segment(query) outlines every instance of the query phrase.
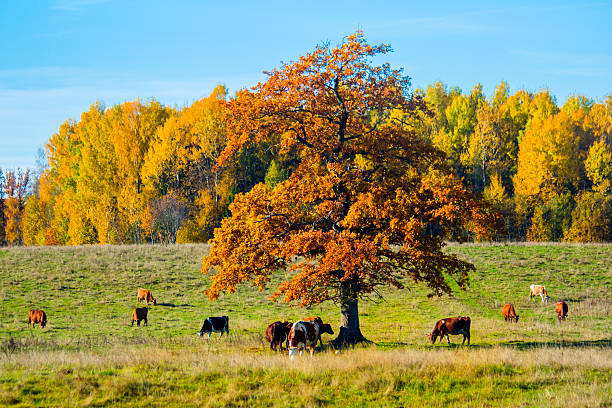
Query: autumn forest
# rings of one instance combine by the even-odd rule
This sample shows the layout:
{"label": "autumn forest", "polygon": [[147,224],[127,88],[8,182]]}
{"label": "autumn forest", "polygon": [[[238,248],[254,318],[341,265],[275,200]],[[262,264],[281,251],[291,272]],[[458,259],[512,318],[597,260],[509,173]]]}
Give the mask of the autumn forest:
{"label": "autumn forest", "polygon": [[[57,245],[198,242],[207,242],[230,212],[229,207],[238,195],[249,192],[254,187],[270,189],[291,176],[299,161],[297,151],[280,143],[282,135],[259,143],[244,143],[240,151],[228,158],[218,159],[228,149],[225,129],[231,117],[227,111],[229,96],[225,86],[218,86],[209,96],[181,109],[164,106],[154,100],[129,102],[109,107],[97,102],[77,120],[67,120],[46,143],[39,168],[30,170],[0,169],[0,245]],[[485,95],[480,84],[467,91],[439,82],[413,92],[425,102],[425,108],[415,116],[398,109],[386,110],[384,120],[400,123],[418,137],[445,153],[445,162],[467,189],[480,194],[502,213],[504,226],[495,236],[496,240],[595,242],[612,241],[612,95],[601,103],[580,95],[570,96],[562,106],[545,88],[534,93],[524,90],[510,93],[510,83],[500,82],[491,96]],[[479,238],[466,230],[461,239],[474,240]]]}

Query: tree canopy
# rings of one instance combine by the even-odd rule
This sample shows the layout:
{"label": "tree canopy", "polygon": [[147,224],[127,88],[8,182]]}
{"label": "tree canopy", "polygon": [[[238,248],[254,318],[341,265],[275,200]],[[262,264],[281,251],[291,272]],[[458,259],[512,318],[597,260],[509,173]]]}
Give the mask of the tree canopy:
{"label": "tree canopy", "polygon": [[386,64],[374,66],[371,59],[392,50],[388,45],[371,46],[359,31],[334,48],[327,44],[320,45],[313,52],[268,73],[268,80],[249,90],[241,90],[228,103],[226,120],[227,146],[216,163],[220,166],[247,145],[278,138],[281,151],[295,150],[299,162],[289,178],[274,185],[258,184],[249,192],[237,195],[230,207],[231,214],[216,231],[209,254],[203,260],[202,272],[212,272],[211,284],[206,293],[213,300],[223,293],[233,293],[240,283],[251,281],[261,289],[265,288],[276,270],[287,267],[294,273],[279,285],[272,298],[307,306],[331,299],[341,305],[341,328],[336,343],[363,341],[359,327],[358,302],[361,297],[370,295],[381,285],[403,288],[407,278],[426,283],[434,294],[450,293],[449,276],[465,288],[472,265],[442,251],[445,236],[462,239],[467,230],[478,237],[485,236],[499,223],[498,214],[452,175],[444,154],[417,133],[414,128],[428,111],[421,95],[409,92],[409,78]]}

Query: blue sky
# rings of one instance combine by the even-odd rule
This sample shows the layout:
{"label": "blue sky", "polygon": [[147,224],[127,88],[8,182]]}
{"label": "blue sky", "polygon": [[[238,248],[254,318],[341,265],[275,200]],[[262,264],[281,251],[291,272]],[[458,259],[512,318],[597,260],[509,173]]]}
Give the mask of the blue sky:
{"label": "blue sky", "polygon": [[383,59],[411,76],[414,88],[424,87],[439,80],[467,91],[479,82],[489,96],[501,80],[507,80],[513,93],[520,88],[534,92],[546,86],[561,104],[571,94],[583,94],[600,102],[612,89],[612,1],[514,1],[511,6],[497,5],[493,2],[379,2],[201,1],[154,1],[76,0],[22,1],[8,0],[0,9],[0,169],[34,167],[38,150],[67,118],[76,119],[98,99],[108,106],[130,100],[155,98],[165,105],[181,107],[205,96],[219,83],[227,84],[231,93],[265,79],[262,72],[279,66],[281,61],[292,61],[325,40],[337,45],[347,35],[361,28],[370,43],[390,43],[395,51]]}

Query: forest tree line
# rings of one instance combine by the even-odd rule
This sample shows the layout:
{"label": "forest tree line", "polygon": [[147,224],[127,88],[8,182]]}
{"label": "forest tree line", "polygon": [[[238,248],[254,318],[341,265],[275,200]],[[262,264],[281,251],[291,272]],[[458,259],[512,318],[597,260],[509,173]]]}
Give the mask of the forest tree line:
{"label": "forest tree line", "polygon": [[[224,127],[227,90],[219,85],[209,96],[181,109],[166,107],[154,100],[128,102],[107,108],[101,103],[94,104],[77,121],[67,120],[45,145],[44,159],[35,170],[0,170],[0,245],[50,245],[117,244],[155,242],[205,242],[211,238],[237,194],[247,192],[258,183],[265,183],[269,188],[290,177],[296,162],[295,152],[281,151],[275,141],[247,146],[235,157],[218,167],[217,159],[226,146]],[[600,104],[584,96],[571,96],[561,107],[546,89],[535,93],[520,90],[511,95],[507,82],[501,82],[488,99],[479,84],[466,94],[460,89],[439,83],[415,91],[422,94],[431,112],[415,118],[399,110],[388,112],[389,120],[398,120],[446,153],[448,164],[470,189],[483,195],[503,213],[506,228],[496,239],[503,240],[597,242],[612,242],[612,95]]]}

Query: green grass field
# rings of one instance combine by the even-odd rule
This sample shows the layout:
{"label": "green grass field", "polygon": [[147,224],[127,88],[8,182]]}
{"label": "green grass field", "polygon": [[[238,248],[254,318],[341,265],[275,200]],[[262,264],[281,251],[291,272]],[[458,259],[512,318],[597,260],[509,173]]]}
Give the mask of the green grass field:
{"label": "green grass field", "polygon": [[[450,244],[448,250],[474,263],[478,270],[471,275],[470,289],[456,292],[452,297],[428,298],[426,287],[407,284],[410,290],[382,289],[382,299],[359,304],[362,331],[374,344],[338,353],[326,350],[313,357],[293,359],[271,353],[264,338],[265,327],[272,321],[320,315],[337,330],[340,307],[329,302],[308,310],[268,301],[273,288],[261,293],[247,284],[236,293],[211,303],[202,293],[208,279],[198,271],[207,245],[147,246],[110,246],[0,249],[0,405],[35,406],[418,406],[612,406],[612,245],[540,245]],[[452,345],[428,345],[425,337],[437,319],[461,314],[472,317],[472,346],[460,347],[461,336],[451,337]],[[159,305],[149,308],[149,327],[129,327],[138,287],[150,288]],[[230,315],[230,337],[214,335],[210,340],[195,336],[205,316]],[[43,308],[49,317],[46,329],[27,328],[27,315],[30,308]],[[552,303],[528,299],[530,283],[546,284]],[[518,324],[505,324],[500,311],[505,302],[512,302],[520,316]],[[569,306],[568,320],[560,325],[554,312],[554,302],[565,299]],[[324,343],[333,337],[324,335]]]}

